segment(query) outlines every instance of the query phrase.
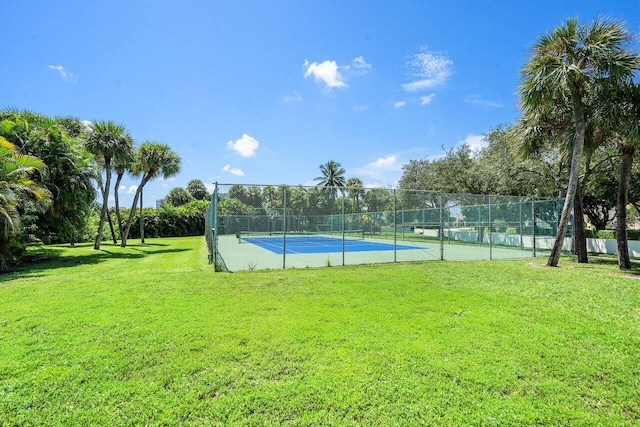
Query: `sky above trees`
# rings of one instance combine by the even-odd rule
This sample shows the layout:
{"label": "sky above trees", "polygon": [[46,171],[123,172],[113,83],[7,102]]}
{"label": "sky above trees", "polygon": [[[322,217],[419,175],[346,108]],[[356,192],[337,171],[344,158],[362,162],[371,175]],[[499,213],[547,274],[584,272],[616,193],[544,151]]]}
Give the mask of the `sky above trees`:
{"label": "sky above trees", "polygon": [[[634,35],[640,33],[640,1],[609,2],[598,1],[491,4],[469,1],[452,2],[278,1],[211,2],[121,1],[84,2],[71,0],[53,3],[27,0],[4,7],[0,37],[9,42],[0,62],[1,107],[25,109],[52,116],[74,116],[84,120],[111,120],[124,124],[138,143],[151,139],[168,143],[183,159],[182,172],[170,181],[157,180],[145,186],[145,205],[153,205],[174,187],[185,187],[191,179],[228,183],[313,185],[321,164],[334,159],[346,169],[346,178],[359,177],[365,186],[395,186],[408,160],[441,157],[446,150],[466,142],[473,148],[483,144],[482,135],[501,124],[513,122],[519,115],[516,92],[521,67],[527,62],[533,42],[572,16],[586,23],[600,14],[623,20]],[[121,198],[125,207],[131,203],[138,179],[124,178]]]}

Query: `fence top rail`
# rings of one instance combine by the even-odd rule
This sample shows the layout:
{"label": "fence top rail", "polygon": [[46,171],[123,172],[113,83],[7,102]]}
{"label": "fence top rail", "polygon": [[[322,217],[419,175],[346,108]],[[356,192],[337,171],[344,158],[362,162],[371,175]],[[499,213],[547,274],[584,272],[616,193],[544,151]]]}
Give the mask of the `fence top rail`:
{"label": "fence top rail", "polygon": [[[553,197],[538,197],[530,195],[512,195],[490,194],[456,193],[451,193],[437,190],[423,189],[400,188],[394,187],[370,187],[330,186],[320,186],[296,184],[261,184],[239,183],[219,183],[214,183],[217,187],[218,191],[225,187],[239,186],[244,188],[251,187],[257,187],[261,188],[268,187],[280,188],[284,187],[297,189],[301,188],[306,189],[329,189],[346,190],[354,188],[365,191],[369,190],[383,190],[391,192],[410,192],[439,195],[445,195],[449,197],[484,197],[516,199],[523,201],[554,201],[565,198]],[[348,198],[348,196],[342,196],[338,193],[337,198],[343,197]]]}

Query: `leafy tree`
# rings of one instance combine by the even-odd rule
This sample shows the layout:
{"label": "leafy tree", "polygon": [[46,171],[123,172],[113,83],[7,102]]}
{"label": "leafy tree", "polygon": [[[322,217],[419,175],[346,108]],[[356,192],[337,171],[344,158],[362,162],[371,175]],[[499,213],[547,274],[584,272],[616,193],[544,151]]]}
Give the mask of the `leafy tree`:
{"label": "leafy tree", "polygon": [[52,240],[63,241],[66,237],[72,244],[77,235],[86,233],[89,218],[95,196],[93,181],[96,175],[96,167],[92,156],[85,150],[81,139],[83,126],[77,118],[52,118],[27,111],[5,110],[0,113],[0,134],[18,147],[22,153],[34,156],[42,160],[47,166],[48,173],[41,178],[41,183],[52,193],[52,200],[47,210],[33,209],[29,206],[25,207],[24,226],[31,234],[48,242]]}
{"label": "leafy tree", "polygon": [[169,192],[165,197],[161,203],[171,205],[175,207],[181,206],[189,203],[194,200],[192,193],[185,189],[181,187],[176,187],[169,191]]}
{"label": "leafy tree", "polygon": [[22,253],[23,246],[16,244],[16,235],[20,228],[21,220],[20,209],[28,200],[32,200],[42,206],[49,200],[51,195],[45,187],[31,178],[34,173],[45,174],[46,166],[41,160],[35,157],[19,153],[16,147],[4,138],[0,137],[0,261],[0,271],[7,271],[9,258]]}
{"label": "leafy tree", "polygon": [[195,200],[207,200],[210,195],[206,187],[202,181],[198,179],[192,179],[187,185],[187,190]]}
{"label": "leafy tree", "polygon": [[547,35],[541,37],[533,49],[532,57],[522,70],[522,82],[519,89],[521,106],[525,114],[543,113],[549,110],[549,105],[561,100],[572,106],[573,123],[575,132],[568,185],[555,243],[546,265],[557,266],[572,207],[576,196],[580,169],[585,140],[586,126],[584,99],[588,90],[602,78],[620,78],[630,75],[633,70],[635,58],[624,50],[624,44],[629,38],[629,34],[621,23],[598,17],[591,25],[579,25],[577,19],[571,19]]}
{"label": "leafy tree", "polygon": [[131,155],[133,148],[132,141],[124,126],[110,121],[97,121],[92,124],[92,129],[85,142],[86,149],[91,153],[95,155],[102,167],[106,177],[104,183],[102,190],[102,195],[103,201],[94,249],[99,250],[102,237],[104,222],[107,217],[108,203],[108,199],[111,181],[113,162],[115,160],[126,158]]}
{"label": "leafy tree", "polygon": [[126,242],[140,196],[145,185],[151,180],[161,176],[166,179],[175,176],[180,170],[180,157],[167,144],[151,141],[145,141],[137,150],[133,165],[133,170],[142,175],[141,182],[136,191],[129,217],[121,242],[121,247],[126,247]]}

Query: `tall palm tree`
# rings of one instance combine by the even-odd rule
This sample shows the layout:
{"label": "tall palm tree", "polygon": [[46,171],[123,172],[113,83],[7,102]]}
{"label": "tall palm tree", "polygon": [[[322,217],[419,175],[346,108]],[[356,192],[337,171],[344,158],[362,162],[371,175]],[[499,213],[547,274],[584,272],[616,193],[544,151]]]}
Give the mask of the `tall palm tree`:
{"label": "tall palm tree", "polygon": [[365,192],[364,190],[362,181],[358,178],[349,178],[346,182],[347,191],[349,197],[353,203],[352,212],[359,211],[360,207],[359,208],[359,203],[363,196]]}
{"label": "tall palm tree", "polygon": [[173,151],[167,144],[151,141],[146,141],[137,149],[133,165],[133,172],[142,175],[141,182],[136,191],[128,220],[123,234],[121,238],[121,246],[125,248],[130,229],[135,213],[138,201],[141,196],[144,186],[151,180],[161,176],[166,179],[175,176],[180,170],[180,164],[181,160],[178,154]]}
{"label": "tall palm tree", "polygon": [[640,149],[640,84],[632,81],[619,86],[612,87],[606,94],[608,103],[602,118],[606,125],[614,129],[614,138],[620,157],[619,177],[616,201],[616,234],[619,268],[626,271],[631,268],[628,246],[626,224],[627,217],[626,212],[628,201],[629,188],[634,157]]}
{"label": "tall palm tree", "polygon": [[601,78],[619,79],[632,75],[636,58],[624,48],[630,36],[622,23],[599,17],[591,25],[579,25],[577,19],[571,19],[547,35],[542,36],[533,49],[533,56],[522,70],[522,82],[519,89],[521,106],[525,113],[534,113],[560,100],[571,105],[575,132],[571,160],[569,179],[563,208],[554,245],[547,263],[548,266],[557,266],[577,188],[581,163],[584,147],[586,128],[584,98],[587,91]]}
{"label": "tall palm tree", "polygon": [[[115,158],[113,162],[114,168],[117,174],[114,186],[114,199],[118,230],[120,236],[123,236],[123,227],[119,202],[119,191],[120,183],[126,171],[131,171],[134,157],[134,149],[128,151],[118,158]],[[129,138],[133,147],[133,138],[127,133],[124,138]]]}
{"label": "tall palm tree", "polygon": [[342,192],[346,184],[345,179],[345,170],[340,163],[332,160],[331,160],[326,163],[319,166],[322,174],[321,176],[315,178],[314,181],[318,181],[316,187],[325,189],[328,193],[332,209],[339,191]]}
{"label": "tall palm tree", "polygon": [[85,142],[86,150],[95,155],[104,170],[105,174],[104,186],[101,189],[103,201],[99,224],[98,231],[94,245],[94,249],[99,250],[102,238],[103,228],[108,212],[108,199],[111,181],[113,162],[128,157],[133,149],[132,141],[123,125],[117,124],[111,121],[98,121],[93,123],[92,130],[88,135]]}

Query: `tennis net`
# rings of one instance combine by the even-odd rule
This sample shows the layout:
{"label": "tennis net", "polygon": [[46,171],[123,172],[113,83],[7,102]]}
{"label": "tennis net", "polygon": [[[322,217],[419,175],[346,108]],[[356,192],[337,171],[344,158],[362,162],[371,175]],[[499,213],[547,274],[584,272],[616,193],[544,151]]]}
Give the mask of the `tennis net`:
{"label": "tennis net", "polygon": [[241,231],[237,233],[238,243],[255,243],[259,241],[269,241],[286,239],[298,242],[308,242],[313,243],[328,242],[332,242],[344,240],[364,240],[364,230],[347,230],[343,231],[301,232],[290,231],[285,233],[281,231],[263,232],[265,231]]}

